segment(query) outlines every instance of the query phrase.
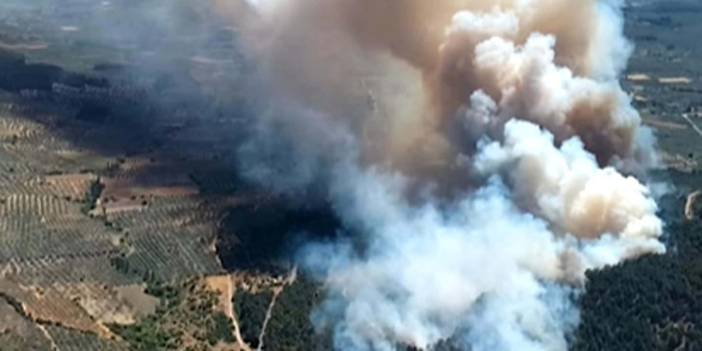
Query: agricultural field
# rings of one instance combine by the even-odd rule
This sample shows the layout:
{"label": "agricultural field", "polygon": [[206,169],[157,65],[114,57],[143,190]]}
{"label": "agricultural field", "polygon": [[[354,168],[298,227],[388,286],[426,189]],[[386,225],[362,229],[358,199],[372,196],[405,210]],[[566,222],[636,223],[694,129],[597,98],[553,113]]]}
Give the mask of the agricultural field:
{"label": "agricultural field", "polygon": [[[235,118],[211,120],[218,107],[207,107],[214,97],[190,93],[198,83],[189,75],[177,75],[182,65],[190,65],[197,79],[207,79],[227,65],[236,66],[234,61],[189,60],[157,72],[127,65],[130,56],[143,54],[134,49],[98,46],[88,27],[78,32],[69,23],[101,9],[92,2],[71,1],[59,10],[50,2],[24,7],[19,1],[1,5],[0,32],[0,321],[1,350],[154,350],[158,349],[219,350],[250,350],[237,334],[233,303],[234,291],[246,285],[234,270],[226,270],[219,256],[218,237],[231,232],[221,226],[229,211],[242,207],[265,206],[274,201],[238,182],[233,162],[231,137],[237,135],[241,122]],[[247,281],[281,285],[277,276],[253,274]],[[36,6],[51,13],[61,12],[63,16],[47,18]],[[232,45],[225,35],[224,45]],[[186,90],[189,101],[182,100]]]}

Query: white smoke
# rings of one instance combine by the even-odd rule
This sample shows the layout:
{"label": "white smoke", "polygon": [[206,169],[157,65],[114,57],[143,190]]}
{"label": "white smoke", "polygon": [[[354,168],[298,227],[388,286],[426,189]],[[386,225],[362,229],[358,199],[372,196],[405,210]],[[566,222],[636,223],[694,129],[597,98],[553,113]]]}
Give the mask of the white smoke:
{"label": "white smoke", "polygon": [[[474,350],[561,350],[565,348],[563,322],[574,318],[575,311],[570,305],[565,314],[554,310],[548,290],[562,287],[544,285],[542,281],[553,280],[561,274],[559,266],[566,245],[554,237],[544,221],[518,210],[509,198],[509,192],[497,179],[459,202],[440,209],[430,203],[414,206],[398,195],[403,184],[395,177],[370,172],[362,174],[340,191],[345,215],[350,217],[368,237],[368,246],[363,253],[357,253],[345,245],[309,246],[304,253],[307,267],[325,268],[320,274],[325,277],[331,295],[315,316],[317,323],[334,325],[336,348],[343,350],[393,350],[401,344],[425,348],[454,335],[458,330],[480,328],[465,336],[474,339]],[[571,303],[563,296],[562,305]]]}
{"label": "white smoke", "polygon": [[[494,142],[483,146],[476,160],[476,167],[481,173],[494,174],[502,169],[509,180],[518,203],[523,204],[548,222],[557,233],[565,233],[584,240],[583,249],[583,268],[589,269],[617,263],[623,260],[649,252],[663,253],[665,247],[657,240],[662,231],[662,222],[656,215],[657,207],[648,189],[633,177],[625,177],[612,167],[599,168],[593,155],[585,150],[581,141],[577,139],[570,139],[564,142],[559,149],[555,147],[553,137],[529,122],[511,120],[505,127],[505,137],[502,143]],[[582,279],[584,272],[580,271],[571,280]]]}
{"label": "white smoke", "polygon": [[[466,36],[477,42],[474,46],[461,45],[474,51],[465,53],[472,70],[471,76],[481,83],[480,89],[485,89],[484,94],[499,101],[499,113],[490,123],[501,125],[511,118],[526,119],[546,128],[556,135],[559,143],[572,136],[580,136],[603,163],[617,163],[632,168],[649,166],[655,163],[655,153],[652,148],[653,138],[649,130],[641,126],[641,120],[636,110],[631,106],[629,98],[617,82],[617,75],[623,67],[630,52],[630,45],[622,38],[620,30],[621,20],[614,15],[616,11],[607,5],[598,4],[597,9],[602,18],[595,34],[597,40],[593,40],[587,64],[591,71],[589,75],[577,76],[570,67],[556,65],[556,36],[552,34],[531,33],[527,35],[523,44],[518,44],[513,37],[519,32],[516,18],[512,12],[475,15],[470,12],[462,12],[456,15],[450,28],[447,45],[451,45],[452,40],[464,42]],[[535,2],[526,2],[533,6]]]}
{"label": "white smoke", "polygon": [[[632,48],[623,36],[619,1],[578,1],[577,11],[563,12],[573,1],[552,0],[472,1],[440,2],[437,8],[457,10],[438,37],[419,41],[435,45],[436,55],[421,56],[413,32],[395,32],[411,23],[420,32],[424,26],[413,11],[426,8],[426,3],[414,1],[385,4],[339,0],[291,0],[280,2],[266,1],[259,13],[270,13],[263,22],[275,27],[255,50],[270,69],[267,78],[276,93],[270,111],[260,118],[251,139],[240,152],[246,175],[282,192],[321,188],[351,236],[346,242],[308,244],[300,251],[300,263],[324,283],[329,296],[312,317],[317,326],[332,328],[337,350],[394,350],[406,345],[427,349],[448,338],[465,350],[567,350],[567,336],[577,324],[578,313],[573,301],[584,285],[585,272],[665,249],[659,240],[663,226],[649,188],[636,178],[655,162],[655,141],[617,81]],[[389,53],[421,70],[424,79],[413,83],[423,86],[425,95],[400,98],[391,94],[372,94],[373,108],[361,106],[354,110],[349,98],[355,70],[343,70],[346,63],[368,64]],[[407,116],[377,113],[375,99],[407,103],[411,98],[432,100],[435,107],[424,112],[429,122],[413,124],[412,133],[379,132],[380,137],[405,138],[404,144],[421,144],[429,138],[441,140],[441,152],[415,152],[423,147],[411,146],[387,157],[372,157],[367,130],[380,117],[400,126]],[[352,56],[333,61],[314,30],[327,29],[335,40],[330,46]],[[358,7],[369,10],[368,26],[360,29],[345,22],[347,13],[358,15]],[[372,12],[405,7],[408,11],[396,19]],[[431,164],[433,179],[420,170]],[[298,62],[306,74],[294,71]],[[375,23],[374,15],[389,22]],[[443,18],[440,10],[431,21]],[[400,159],[412,167],[398,166]]]}
{"label": "white smoke", "polygon": [[[553,136],[529,122],[512,120],[505,127],[504,142],[485,143],[480,149],[474,167],[485,174],[506,174],[512,190],[495,175],[482,187],[449,204],[427,199],[415,205],[403,196],[406,179],[376,170],[364,171],[344,166],[332,192],[334,201],[347,226],[366,235],[367,248],[360,253],[347,244],[308,246],[303,253],[304,263],[325,280],[332,295],[314,317],[321,326],[334,326],[337,348],[343,350],[394,350],[399,344],[425,348],[456,335],[474,350],[566,350],[565,336],[578,318],[567,288],[581,286],[585,270],[599,268],[650,252],[662,253],[665,249],[657,239],[661,232],[661,221],[655,216],[656,206],[645,187],[632,177],[626,178],[611,168],[600,169],[578,139],[567,140],[560,149],[554,147]],[[521,210],[516,203],[535,203],[529,207],[537,215]]]}

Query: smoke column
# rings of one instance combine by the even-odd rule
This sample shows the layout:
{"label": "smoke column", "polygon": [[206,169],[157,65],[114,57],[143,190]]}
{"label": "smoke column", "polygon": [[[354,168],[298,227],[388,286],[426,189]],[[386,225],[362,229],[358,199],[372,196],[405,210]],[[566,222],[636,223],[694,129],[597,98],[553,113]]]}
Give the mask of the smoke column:
{"label": "smoke column", "polygon": [[307,202],[321,198],[332,205],[348,234],[343,241],[304,244],[298,255],[300,264],[326,285],[329,296],[311,317],[316,326],[333,330],[335,347],[340,350],[394,350],[407,345],[428,350],[443,341],[463,350],[567,350],[567,337],[579,321],[574,299],[583,287],[586,269],[597,269],[645,254],[666,251],[659,240],[663,226],[649,188],[639,180],[656,161],[654,136],[643,124],[617,80],[632,50],[622,33],[621,2],[613,0],[448,0],[431,2],[422,0],[250,0],[246,16],[237,15],[250,56],[259,64],[259,79],[251,90],[261,110],[250,136],[239,151],[244,175],[280,192],[298,195]]}

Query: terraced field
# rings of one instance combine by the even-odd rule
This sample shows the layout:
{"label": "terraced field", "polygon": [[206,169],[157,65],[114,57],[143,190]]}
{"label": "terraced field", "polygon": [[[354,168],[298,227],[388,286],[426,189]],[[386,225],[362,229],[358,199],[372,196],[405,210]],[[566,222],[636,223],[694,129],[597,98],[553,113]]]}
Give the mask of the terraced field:
{"label": "terraced field", "polygon": [[[121,84],[105,87],[103,78],[79,75],[79,83],[24,81],[19,89],[7,89],[0,91],[0,319],[1,350],[126,350],[139,347],[129,337],[115,332],[131,325],[139,326],[158,311],[168,311],[168,299],[158,295],[152,286],[176,286],[226,274],[218,255],[216,244],[222,220],[230,209],[259,202],[259,196],[253,193],[235,192],[233,167],[221,161],[232,148],[208,147],[220,142],[227,129],[237,124],[227,122],[213,135],[182,132],[186,121],[194,118],[190,111],[180,111],[161,121],[156,118],[144,126],[138,121],[149,108],[142,108],[148,101],[140,87]],[[226,335],[234,330],[230,303],[220,313],[225,317],[202,323],[201,328],[219,328],[219,334]],[[5,70],[32,71],[22,60],[1,60],[18,55],[0,49],[0,59]],[[197,346],[198,337],[207,331],[194,328],[188,345],[176,345],[183,348]],[[219,296],[220,301],[231,301],[231,292],[213,290],[202,296]],[[167,103],[153,108],[162,113],[170,108]],[[172,139],[166,146],[158,141],[164,135]],[[246,347],[228,343],[219,349]]]}
{"label": "terraced field", "polygon": [[[281,210],[275,199],[256,191],[237,179],[232,144],[243,127],[241,119],[213,117],[218,107],[206,108],[212,98],[190,93],[184,103],[181,91],[162,86],[164,79],[182,88],[184,78],[170,73],[148,73],[135,68],[117,74],[96,63],[92,71],[86,63],[97,58],[90,55],[63,67],[53,65],[64,53],[51,52],[62,47],[31,47],[17,44],[0,46],[0,346],[0,350],[122,350],[143,349],[250,350],[256,347],[241,338],[234,306],[235,291],[254,291],[273,288],[277,296],[285,287],[286,267],[273,275],[252,269],[239,270],[227,252],[234,246],[248,258],[262,250],[250,232],[243,242],[233,230],[248,220],[247,213],[260,213],[255,220],[260,222],[264,214]],[[208,80],[213,66],[206,60],[191,61],[197,77]],[[279,231],[291,219],[281,213],[279,220],[265,231]],[[10,35],[7,19],[0,18],[0,34]],[[39,26],[30,28],[30,37],[46,35]],[[36,65],[28,62],[48,58],[51,64]],[[263,332],[265,325],[255,326],[247,325]],[[199,322],[183,324],[183,318]],[[12,37],[17,43],[27,39]]]}

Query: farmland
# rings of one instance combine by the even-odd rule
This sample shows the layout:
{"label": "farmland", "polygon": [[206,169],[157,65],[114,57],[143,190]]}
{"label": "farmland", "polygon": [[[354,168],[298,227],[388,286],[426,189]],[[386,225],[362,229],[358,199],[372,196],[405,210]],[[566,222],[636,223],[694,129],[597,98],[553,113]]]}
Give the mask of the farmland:
{"label": "farmland", "polygon": [[[291,267],[276,257],[285,249],[281,244],[269,254],[265,245],[273,240],[284,241],[289,222],[302,229],[314,216],[280,204],[281,200],[238,180],[234,153],[237,137],[243,133],[245,105],[235,93],[222,96],[217,84],[239,84],[241,64],[232,53],[230,28],[212,28],[215,46],[198,55],[187,50],[168,51],[173,61],[164,60],[155,67],[126,41],[121,47],[106,47],[98,33],[71,25],[101,12],[101,7],[74,0],[57,10],[49,1],[30,6],[12,2],[0,6],[4,11],[0,19],[0,305],[2,350],[174,350],[252,350],[263,336],[263,318],[239,322],[235,306],[242,306],[241,296],[268,289],[285,301],[286,279]],[[252,313],[278,312],[269,300]],[[243,323],[243,332],[256,331],[256,340],[242,339],[239,327]],[[271,225],[265,225],[267,215],[275,213],[278,219]],[[188,40],[169,44],[182,49],[191,45]],[[260,223],[251,230],[244,230],[250,218]],[[275,335],[267,334],[266,342],[275,343]],[[225,51],[227,59],[211,59]],[[260,241],[262,234],[270,235],[270,240]],[[62,16],[45,17],[58,11]]]}

